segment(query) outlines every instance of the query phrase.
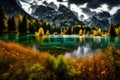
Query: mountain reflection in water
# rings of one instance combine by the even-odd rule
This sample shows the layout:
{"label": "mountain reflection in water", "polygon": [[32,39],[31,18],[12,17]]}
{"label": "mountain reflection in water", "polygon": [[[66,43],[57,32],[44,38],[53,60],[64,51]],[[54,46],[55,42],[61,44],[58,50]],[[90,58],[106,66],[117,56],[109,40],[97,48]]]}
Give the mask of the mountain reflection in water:
{"label": "mountain reflection in water", "polygon": [[96,48],[98,49],[94,49],[90,48],[89,44],[82,46],[78,46],[78,48],[74,50],[72,51],[74,52],[66,52],[64,56],[67,57],[80,58],[87,58],[91,57],[99,51],[101,49]]}

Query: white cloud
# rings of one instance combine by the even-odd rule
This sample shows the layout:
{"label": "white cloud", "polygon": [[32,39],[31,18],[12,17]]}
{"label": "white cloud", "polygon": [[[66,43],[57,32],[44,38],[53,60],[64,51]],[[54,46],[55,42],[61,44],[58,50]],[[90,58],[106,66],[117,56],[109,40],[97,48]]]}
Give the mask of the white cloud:
{"label": "white cloud", "polygon": [[110,11],[109,8],[110,7],[106,4],[102,4],[101,6],[96,9],[89,9],[92,11],[101,12],[102,11],[106,11],[110,13],[112,15],[116,13],[119,8],[120,10],[120,6],[113,7]]}
{"label": "white cloud", "polygon": [[88,3],[84,3],[86,4],[80,5],[71,4],[71,10],[77,12],[78,14],[79,19],[81,15],[84,15],[84,19],[87,19],[89,16],[84,13],[83,13],[81,8],[86,8],[87,4]]}
{"label": "white cloud", "polygon": [[65,2],[59,2],[56,0],[44,0],[47,1],[49,3],[54,2],[54,4],[56,4],[59,8],[59,4],[61,4],[67,7],[68,5],[68,4],[67,0],[62,0]]}
{"label": "white cloud", "polygon": [[53,3],[57,5],[58,8],[60,4],[61,4],[67,7],[68,5],[68,1],[66,0],[63,1],[65,2],[59,2],[56,0],[31,0],[27,1],[29,0],[23,0],[27,2],[24,2],[20,0],[19,1],[22,7],[27,13],[31,14],[32,13],[32,9],[30,4],[37,5],[44,5],[43,2],[46,1],[48,3],[55,2]]}
{"label": "white cloud", "polygon": [[[47,3],[55,2],[53,3],[57,5],[58,8],[60,4],[65,5],[67,8],[68,6],[68,0],[64,0],[64,2],[57,2],[57,0],[29,0],[29,3],[28,0],[25,1],[27,2],[21,2],[23,1],[19,0],[21,5],[22,5],[22,8],[27,12],[30,14],[33,13],[31,12],[35,10],[32,10],[31,5],[29,4],[38,5],[44,5],[43,2],[43,1],[47,1]],[[78,13],[78,15],[79,19],[81,15],[84,15],[84,19],[90,18],[89,17],[89,16],[83,12],[81,8],[87,8],[87,4],[89,3],[86,3],[82,5],[71,4],[70,9],[73,11]],[[118,9],[120,9],[120,6],[114,7],[110,10],[109,11],[109,6],[106,4],[102,4],[101,6],[96,9],[89,9],[92,11],[98,12],[105,11],[110,12],[111,15],[115,14]]]}
{"label": "white cloud", "polygon": [[119,11],[120,7],[120,6],[116,7],[113,7],[110,11],[111,16],[112,15],[116,13],[118,9]]}
{"label": "white cloud", "polygon": [[27,3],[25,3],[21,1],[20,4],[21,4],[23,9],[30,14],[31,14],[32,10],[30,7],[31,7],[31,5]]}

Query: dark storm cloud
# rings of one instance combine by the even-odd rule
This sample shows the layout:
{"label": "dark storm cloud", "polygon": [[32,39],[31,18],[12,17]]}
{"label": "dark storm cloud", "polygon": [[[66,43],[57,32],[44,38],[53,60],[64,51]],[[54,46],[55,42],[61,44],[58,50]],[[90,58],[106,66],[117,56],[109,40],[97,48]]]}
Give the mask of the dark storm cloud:
{"label": "dark storm cloud", "polygon": [[94,8],[92,9],[98,8],[101,4],[105,4],[104,3],[109,5],[110,8],[116,6],[120,5],[120,0],[69,0],[70,3],[73,3],[78,5],[81,4],[88,3],[87,6],[89,8]]}
{"label": "dark storm cloud", "polygon": [[81,4],[83,4],[87,2],[90,2],[92,0],[69,0],[70,3]]}
{"label": "dark storm cloud", "polygon": [[22,0],[20,1],[27,2],[33,1],[31,0]]}
{"label": "dark storm cloud", "polygon": [[84,15],[81,15],[80,18],[80,20],[84,20]]}
{"label": "dark storm cloud", "polygon": [[83,12],[89,16],[92,16],[97,12],[93,11],[92,11],[88,8],[81,8]]}
{"label": "dark storm cloud", "polygon": [[56,0],[59,2],[63,2],[63,0]]}

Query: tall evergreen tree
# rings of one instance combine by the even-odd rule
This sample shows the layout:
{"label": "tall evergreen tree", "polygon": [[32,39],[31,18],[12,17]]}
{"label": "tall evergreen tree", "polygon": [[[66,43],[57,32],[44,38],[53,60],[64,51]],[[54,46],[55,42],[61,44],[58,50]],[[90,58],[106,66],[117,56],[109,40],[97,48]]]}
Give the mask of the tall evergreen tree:
{"label": "tall evergreen tree", "polygon": [[9,17],[8,24],[8,31],[16,31],[16,26],[14,17],[10,18]]}
{"label": "tall evergreen tree", "polygon": [[8,31],[7,30],[7,26],[8,28],[7,21],[7,16],[3,9],[0,7],[0,32]]}
{"label": "tall evergreen tree", "polygon": [[111,36],[116,36],[115,28],[113,24],[110,25],[109,34]]}
{"label": "tall evergreen tree", "polygon": [[24,15],[22,22],[19,24],[19,30],[18,28],[19,33],[26,33],[27,32],[28,22],[27,24],[27,19]]}
{"label": "tall evergreen tree", "polygon": [[70,34],[68,35],[72,34],[72,28],[70,27],[68,27],[66,34]]}
{"label": "tall evergreen tree", "polygon": [[36,20],[34,24],[35,26],[35,31],[39,31],[37,30],[41,27],[39,21],[39,20]]}
{"label": "tall evergreen tree", "polygon": [[35,28],[33,24],[31,23],[29,23],[29,29],[30,33],[35,33]]}

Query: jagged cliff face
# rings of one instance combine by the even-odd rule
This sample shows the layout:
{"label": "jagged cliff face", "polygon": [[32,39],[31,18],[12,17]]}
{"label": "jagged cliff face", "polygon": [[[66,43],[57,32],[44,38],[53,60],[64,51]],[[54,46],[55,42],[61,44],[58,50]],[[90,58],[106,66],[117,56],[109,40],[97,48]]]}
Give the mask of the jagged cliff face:
{"label": "jagged cliff face", "polygon": [[20,0],[24,2],[22,3],[26,3],[31,5],[31,7],[30,7],[32,10],[31,14],[27,12],[26,12],[22,9],[22,5],[20,4],[19,0],[0,0],[0,5],[5,11],[9,17],[16,16],[14,15],[20,14],[24,16],[27,16],[29,18],[33,18],[44,21],[48,22],[55,25],[62,26],[69,26],[79,24],[85,24],[89,26],[93,26],[98,27],[104,30],[106,30],[109,26],[112,23],[116,24],[120,23],[120,10],[115,14],[111,16],[108,12],[104,12],[104,11],[100,13],[98,13],[94,15],[90,18],[88,19],[90,20],[86,20],[83,22],[79,20],[77,15],[75,14],[78,14],[74,12],[70,10],[70,9],[63,5],[59,5],[59,8],[56,4],[52,3],[43,2],[41,5],[37,5],[33,3],[29,3],[33,0]]}
{"label": "jagged cliff face", "polygon": [[119,9],[116,14],[114,14],[111,18],[111,22],[114,24],[120,24],[120,9]]}
{"label": "jagged cliff face", "polygon": [[[59,5],[59,8],[56,4],[52,3],[54,2],[48,3],[45,1],[40,1],[43,3],[40,5],[36,5],[38,4],[30,3],[28,0],[27,2],[24,0],[23,1],[21,0],[22,2],[23,3],[31,5],[29,8],[33,9],[31,10],[33,11],[29,14],[31,15],[35,18],[39,20],[45,21],[55,25],[62,26],[69,26],[79,24],[83,24],[83,22],[79,21],[78,17],[76,16],[74,12],[73,12],[65,6],[63,5]],[[21,6],[19,1],[16,3],[20,4],[18,5]]]}
{"label": "jagged cliff face", "polygon": [[18,1],[19,0],[0,0],[0,5],[5,11],[9,17],[16,16],[14,15],[20,14],[28,17],[29,18],[33,18],[33,17],[39,20],[47,21],[48,22],[55,25],[62,26],[69,26],[77,24],[83,24],[83,22],[79,21],[76,15],[70,10],[66,7],[62,5],[61,4],[59,8],[53,3],[48,4],[47,2],[44,2],[44,6],[42,5],[38,6],[37,4],[36,6],[31,4],[33,6],[30,6],[35,8],[35,10],[30,14],[24,11],[21,7],[22,7]]}
{"label": "jagged cliff face", "polygon": [[95,17],[101,20],[104,19],[110,18],[111,17],[110,13],[104,11],[102,12],[101,12],[97,14],[94,15]]}
{"label": "jagged cliff face", "polygon": [[55,9],[48,6],[46,6],[40,5],[36,10],[34,14],[33,12],[33,16],[37,16],[38,18],[38,19],[46,21],[56,25],[63,26],[69,26],[77,24],[83,24],[83,22],[79,21],[76,15],[74,15],[74,13],[63,5],[60,5],[60,6],[57,11]]}
{"label": "jagged cliff face", "polygon": [[89,19],[85,21],[85,25],[86,24],[90,26],[95,26],[100,28],[104,30],[105,30],[109,27],[111,23],[116,24],[120,24],[120,10],[119,10],[113,15],[111,15],[107,12],[102,12],[94,15]]}
{"label": "jagged cliff face", "polygon": [[107,29],[109,26],[111,22],[110,20],[111,16],[108,12],[100,12],[102,13],[98,13],[92,16],[90,19],[85,21],[85,25],[86,24],[90,26],[94,26],[102,29],[103,30],[107,30]]}
{"label": "jagged cliff face", "polygon": [[18,0],[0,0],[0,6],[2,7],[9,17],[12,17],[18,14],[20,14],[28,17],[29,18],[33,18],[31,16],[22,9],[21,10],[20,5],[19,7],[16,1]]}

